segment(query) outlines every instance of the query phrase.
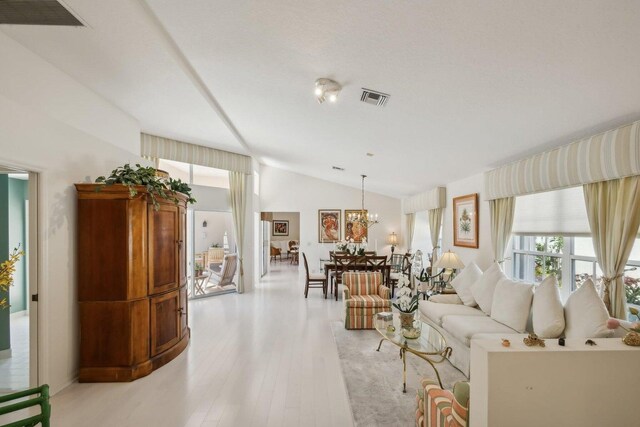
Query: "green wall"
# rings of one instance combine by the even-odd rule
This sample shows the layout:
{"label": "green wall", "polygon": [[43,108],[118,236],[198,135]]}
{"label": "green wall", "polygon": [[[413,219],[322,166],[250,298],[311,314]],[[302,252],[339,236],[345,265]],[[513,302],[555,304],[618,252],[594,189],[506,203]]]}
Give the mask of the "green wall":
{"label": "green wall", "polygon": [[[0,174],[0,263],[8,259],[9,251],[9,212],[8,205],[9,179],[6,174]],[[0,351],[10,349],[10,309],[0,309]],[[8,293],[0,291],[0,299],[9,297]]]}
{"label": "green wall", "polygon": [[[9,251],[18,246],[25,252],[27,248],[26,243],[25,202],[28,198],[28,181],[26,180],[9,178],[8,191],[9,227]],[[16,271],[14,277],[14,284],[10,291],[11,305],[11,313],[22,311],[27,309],[27,265],[24,255],[16,266]]]}

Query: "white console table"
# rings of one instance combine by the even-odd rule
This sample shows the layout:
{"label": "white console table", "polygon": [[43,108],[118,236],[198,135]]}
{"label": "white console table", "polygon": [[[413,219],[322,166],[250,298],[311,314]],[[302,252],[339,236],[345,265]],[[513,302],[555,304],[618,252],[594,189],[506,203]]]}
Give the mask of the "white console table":
{"label": "white console table", "polygon": [[477,427],[602,426],[640,426],[640,413],[637,408],[640,395],[640,347],[631,347],[622,343],[620,338],[594,339],[596,346],[585,345],[585,339],[567,339],[565,347],[559,346],[557,339],[547,339],[545,348],[524,346],[523,335],[503,336],[511,340],[511,347],[502,347],[500,338],[471,340],[471,371],[470,426]]}

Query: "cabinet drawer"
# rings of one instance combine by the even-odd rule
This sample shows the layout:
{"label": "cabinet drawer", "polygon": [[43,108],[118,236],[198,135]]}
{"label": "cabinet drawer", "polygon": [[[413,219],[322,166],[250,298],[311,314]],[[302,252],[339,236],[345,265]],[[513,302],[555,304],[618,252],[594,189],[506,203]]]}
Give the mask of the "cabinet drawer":
{"label": "cabinet drawer", "polygon": [[181,337],[181,329],[182,315],[179,290],[175,290],[161,295],[155,296],[150,298],[150,315],[151,325],[150,329],[151,335],[151,355],[154,356],[161,353],[176,344]]}

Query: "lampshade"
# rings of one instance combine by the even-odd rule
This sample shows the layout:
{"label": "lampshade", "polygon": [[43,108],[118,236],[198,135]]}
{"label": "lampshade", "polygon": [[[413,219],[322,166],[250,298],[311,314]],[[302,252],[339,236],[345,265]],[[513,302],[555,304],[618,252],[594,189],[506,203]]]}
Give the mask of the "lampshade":
{"label": "lampshade", "polygon": [[388,237],[388,244],[395,246],[398,244],[398,236],[394,233],[396,232],[392,232]]}
{"label": "lampshade", "polygon": [[449,250],[441,256],[441,257],[436,263],[435,268],[440,268],[461,269],[465,267],[463,263],[457,255]]}

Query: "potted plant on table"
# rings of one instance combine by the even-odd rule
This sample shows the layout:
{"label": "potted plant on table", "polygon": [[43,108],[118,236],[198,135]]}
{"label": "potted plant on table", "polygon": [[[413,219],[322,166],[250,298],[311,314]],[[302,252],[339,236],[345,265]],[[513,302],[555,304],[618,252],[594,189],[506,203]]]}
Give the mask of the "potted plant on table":
{"label": "potted plant on table", "polygon": [[418,321],[416,326],[415,323],[415,313],[418,307],[419,295],[412,295],[409,280],[403,273],[398,280],[398,296],[393,306],[399,310],[401,326],[405,338],[414,339],[420,337],[420,330]]}

